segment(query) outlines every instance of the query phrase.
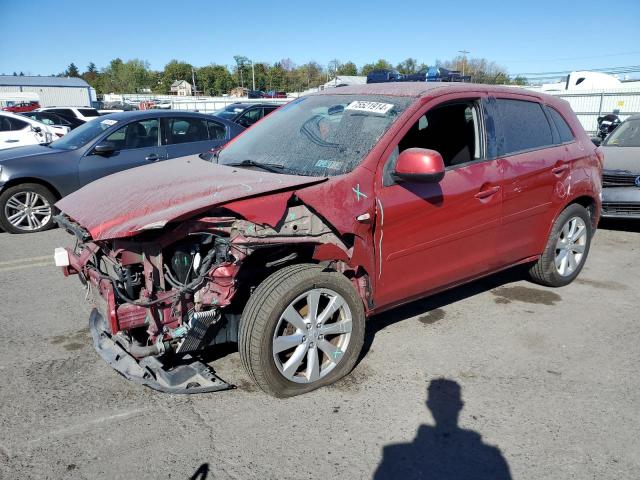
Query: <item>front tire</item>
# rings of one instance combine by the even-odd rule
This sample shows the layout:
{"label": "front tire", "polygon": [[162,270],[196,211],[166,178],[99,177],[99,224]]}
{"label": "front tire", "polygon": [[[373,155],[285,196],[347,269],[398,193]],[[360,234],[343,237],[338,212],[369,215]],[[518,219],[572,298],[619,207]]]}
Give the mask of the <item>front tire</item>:
{"label": "front tire", "polygon": [[0,226],[7,232],[17,234],[38,232],[50,229],[54,225],[53,216],[56,197],[49,189],[39,184],[27,183],[9,187],[0,196]]}
{"label": "front tire", "polygon": [[531,279],[535,282],[546,286],[559,287],[569,284],[576,278],[584,266],[589,250],[593,232],[591,218],[588,212],[581,204],[571,204],[560,214],[554,223],[545,249],[541,257],[531,268],[529,272]]}
{"label": "front tire", "polygon": [[302,394],[335,382],[353,370],[363,345],[365,325],[365,314],[361,298],[349,280],[343,275],[334,271],[328,271],[317,265],[304,264],[286,267],[272,274],[257,287],[246,304],[241,321],[239,339],[239,351],[244,367],[257,385],[268,394],[278,397],[288,397]]}

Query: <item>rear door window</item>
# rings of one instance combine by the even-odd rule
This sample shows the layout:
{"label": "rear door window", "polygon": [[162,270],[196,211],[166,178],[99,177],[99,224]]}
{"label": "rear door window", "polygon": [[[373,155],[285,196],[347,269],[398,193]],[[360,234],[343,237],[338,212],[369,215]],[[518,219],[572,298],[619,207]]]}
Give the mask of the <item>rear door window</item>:
{"label": "rear door window", "polygon": [[262,118],[263,114],[263,110],[260,106],[259,108],[253,108],[249,110],[239,117],[236,123],[248,128]]}
{"label": "rear door window", "polygon": [[508,99],[496,99],[496,105],[504,142],[498,145],[498,155],[503,156],[554,145],[552,131],[546,116],[540,104],[536,102]]}
{"label": "rear door window", "polygon": [[171,118],[167,119],[167,126],[168,133],[167,144],[177,144],[203,141],[207,141],[209,137],[207,123],[204,119],[183,117],[184,118]]}

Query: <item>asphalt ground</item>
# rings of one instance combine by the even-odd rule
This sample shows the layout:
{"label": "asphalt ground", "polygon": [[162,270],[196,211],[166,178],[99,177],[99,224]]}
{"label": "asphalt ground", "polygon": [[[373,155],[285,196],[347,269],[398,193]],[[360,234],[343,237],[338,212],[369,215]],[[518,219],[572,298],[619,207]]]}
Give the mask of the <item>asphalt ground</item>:
{"label": "asphalt ground", "polygon": [[352,374],[333,386],[288,400],[273,399],[255,388],[242,368],[237,351],[230,349],[213,365],[220,376],[238,386],[237,390],[193,396],[164,395],[128,382],[109,368],[94,352],[86,325],[90,308],[78,279],[64,277],[52,264],[53,247],[72,242],[63,230],[17,236],[0,234],[0,478],[130,479],[411,478],[410,471],[418,478],[621,479],[640,478],[640,308],[640,223],[607,223],[597,233],[585,268],[576,283],[560,289],[544,288],[524,281],[520,270],[512,270],[377,316],[369,320],[364,356]]}

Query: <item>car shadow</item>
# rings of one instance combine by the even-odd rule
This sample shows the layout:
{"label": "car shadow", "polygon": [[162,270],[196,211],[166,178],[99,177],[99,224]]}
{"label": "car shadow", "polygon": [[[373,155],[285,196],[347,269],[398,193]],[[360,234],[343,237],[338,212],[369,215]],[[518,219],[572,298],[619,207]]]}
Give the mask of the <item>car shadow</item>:
{"label": "car shadow", "polygon": [[461,395],[461,387],[456,381],[440,378],[432,381],[428,384],[426,406],[431,412],[435,425],[422,424],[418,428],[413,442],[391,444],[383,447],[382,458],[373,477],[374,480],[404,479],[461,480],[467,479],[482,480],[507,480],[512,479],[509,466],[499,448],[483,442],[482,437],[478,432],[461,428],[458,424],[459,415],[464,405]]}
{"label": "car shadow", "polygon": [[507,284],[523,280],[527,277],[528,265],[520,265],[477,280],[407,304],[392,309],[380,314],[372,316],[367,322],[364,343],[358,362],[362,361],[369,351],[374,341],[376,334],[391,325],[410,318],[423,315],[430,312]]}
{"label": "car shadow", "polygon": [[620,231],[635,233],[640,233],[640,220],[632,219],[604,218],[602,218],[598,225],[598,229]]}

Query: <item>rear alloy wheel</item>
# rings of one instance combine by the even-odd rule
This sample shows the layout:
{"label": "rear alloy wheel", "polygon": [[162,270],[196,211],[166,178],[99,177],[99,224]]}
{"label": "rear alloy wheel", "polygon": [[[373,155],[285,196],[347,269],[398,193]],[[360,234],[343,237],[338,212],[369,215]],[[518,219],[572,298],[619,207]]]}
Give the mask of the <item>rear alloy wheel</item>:
{"label": "rear alloy wheel", "polygon": [[579,204],[571,204],[559,216],[554,224],[544,252],[538,261],[530,270],[530,275],[533,281],[544,285],[556,287],[567,285],[577,277],[585,263],[588,253],[592,236],[591,218],[587,210]]}
{"label": "rear alloy wheel", "polygon": [[47,230],[53,226],[53,217],[55,197],[47,188],[38,184],[23,184],[10,187],[0,195],[0,226],[9,233],[32,233]]}
{"label": "rear alloy wheel", "polygon": [[265,392],[278,397],[287,397],[302,394],[336,381],[349,373],[354,366],[360,353],[364,338],[364,308],[361,299],[349,280],[343,275],[334,271],[325,271],[321,266],[307,264],[287,267],[272,274],[257,287],[247,303],[242,316],[239,340],[239,349],[242,361],[250,376]]}

